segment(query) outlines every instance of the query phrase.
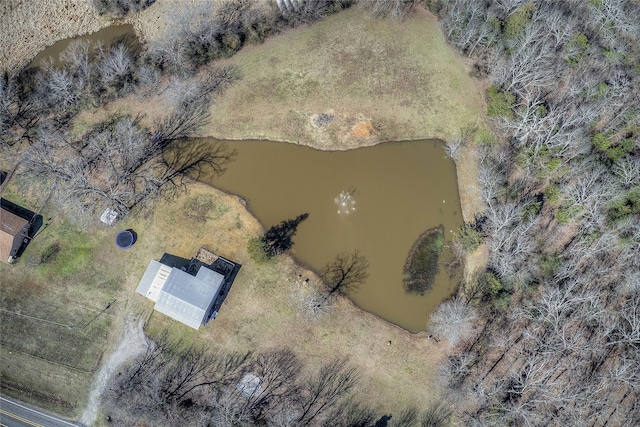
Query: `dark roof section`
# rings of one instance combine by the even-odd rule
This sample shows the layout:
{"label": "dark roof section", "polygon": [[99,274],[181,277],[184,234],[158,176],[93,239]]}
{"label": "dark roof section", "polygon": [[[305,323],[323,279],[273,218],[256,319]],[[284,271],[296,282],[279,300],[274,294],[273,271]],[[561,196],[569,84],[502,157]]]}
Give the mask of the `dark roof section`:
{"label": "dark roof section", "polygon": [[28,220],[9,210],[9,206],[14,204],[2,198],[0,205],[0,261],[7,262],[10,256],[15,257],[19,251],[25,239],[29,237],[28,232],[29,232],[30,224]]}

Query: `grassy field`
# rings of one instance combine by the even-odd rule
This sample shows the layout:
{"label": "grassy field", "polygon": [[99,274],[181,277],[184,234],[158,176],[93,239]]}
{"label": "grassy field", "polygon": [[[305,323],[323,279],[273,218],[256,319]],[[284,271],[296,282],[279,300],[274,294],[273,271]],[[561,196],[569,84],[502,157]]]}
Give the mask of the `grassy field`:
{"label": "grassy field", "polygon": [[[0,262],[1,294],[0,318],[1,370],[3,391],[36,404],[58,410],[66,415],[77,415],[84,405],[87,390],[116,329],[117,318],[123,310],[118,300],[108,310],[96,317],[109,304],[119,297],[123,278],[122,270],[115,268],[114,263],[118,254],[111,250],[112,236],[104,228],[83,233],[46,209],[42,212],[45,224],[17,263],[11,266]],[[33,210],[37,210],[47,193],[39,195],[34,191],[23,195],[10,186],[2,196]],[[45,263],[35,266],[36,262],[52,245],[59,245],[59,251]]]}
{"label": "grassy field", "polygon": [[[201,131],[202,135],[228,139],[262,139],[293,142],[321,149],[346,149],[375,144],[384,141],[436,138],[450,140],[466,126],[477,125],[484,130],[485,104],[479,85],[469,75],[470,65],[448,45],[435,16],[418,5],[414,14],[403,20],[372,18],[367,9],[356,7],[343,11],[309,27],[300,27],[268,39],[261,45],[248,46],[226,62],[238,66],[242,79],[214,101],[211,110],[212,122]],[[477,164],[474,146],[466,146],[456,161],[459,188],[464,220],[469,221],[484,208],[477,194]],[[330,115],[334,119],[323,127],[313,123],[320,113]]]}
{"label": "grassy field", "polygon": [[[229,295],[215,320],[197,332],[158,313],[152,313],[146,330],[152,337],[167,331],[174,337],[184,337],[216,347],[239,351],[258,351],[271,348],[290,347],[307,363],[315,365],[337,355],[349,356],[359,369],[363,379],[358,395],[367,396],[368,402],[388,412],[410,404],[419,406],[436,398],[434,365],[445,353],[432,341],[416,337],[371,315],[364,313],[347,300],[340,300],[328,315],[316,321],[307,320],[300,311],[299,296],[319,284],[316,277],[299,267],[287,256],[278,257],[275,261],[257,265],[248,257],[246,249],[249,238],[256,236],[262,231],[260,225],[244,209],[235,197],[227,196],[201,184],[193,184],[188,194],[156,211],[153,226],[153,238],[166,244],[164,250],[183,257],[190,257],[200,245],[243,265]],[[212,195],[222,215],[214,215],[206,221],[193,226],[193,222],[180,221],[184,205],[193,198],[204,194]],[[176,235],[183,238],[172,239]]]}
{"label": "grassy field", "polygon": [[[416,13],[405,20],[374,19],[363,9],[354,7],[306,28],[301,27],[269,39],[263,45],[247,47],[228,61],[238,67],[242,75],[242,82],[232,87],[212,107],[213,123],[202,133],[223,138],[250,138],[284,140],[330,149],[357,146],[385,140],[417,139],[434,137],[448,139],[457,134],[464,125],[478,122],[484,108],[482,97],[467,74],[466,64],[446,43],[435,17],[421,8],[416,8]],[[313,126],[313,116],[324,113],[335,117],[327,126]]]}
{"label": "grassy field", "polygon": [[[242,78],[212,102],[210,123],[199,131],[200,136],[211,136],[223,139],[262,139],[292,142],[330,150],[355,148],[385,141],[436,138],[449,140],[467,126],[476,125],[483,129],[485,106],[481,90],[469,74],[469,64],[448,46],[435,17],[420,7],[416,7],[416,13],[404,20],[374,19],[365,8],[353,7],[313,25],[296,28],[266,40],[262,45],[248,45],[230,59],[211,64],[215,67],[224,64],[236,66]],[[77,121],[78,126],[84,127],[110,113],[131,113],[143,116],[143,123],[151,125],[155,118],[166,113],[166,100],[157,95],[145,99],[132,95],[89,113],[83,113]],[[476,160],[473,146],[466,146],[456,161],[464,220],[473,220],[474,214],[483,209],[476,193]],[[333,119],[323,126],[317,126],[316,119],[319,114],[330,115]],[[156,17],[154,7],[142,13]]]}
{"label": "grassy field", "polygon": [[87,0],[58,0],[36,1],[7,0],[0,2],[0,25],[3,29],[0,33],[0,71],[16,71],[30,62],[36,54],[56,41],[77,35],[94,32],[110,24],[109,20],[98,15]]}

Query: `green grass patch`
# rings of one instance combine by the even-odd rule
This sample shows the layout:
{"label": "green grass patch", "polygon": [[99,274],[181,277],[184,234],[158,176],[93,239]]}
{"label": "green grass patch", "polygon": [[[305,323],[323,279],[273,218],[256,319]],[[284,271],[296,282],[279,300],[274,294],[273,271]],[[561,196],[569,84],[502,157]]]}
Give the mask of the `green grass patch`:
{"label": "green grass patch", "polygon": [[438,266],[440,257],[444,246],[444,226],[429,230],[420,236],[412,248],[407,259],[404,269],[404,285],[407,292],[414,293],[422,295],[431,288],[439,270]]}
{"label": "green grass patch", "polygon": [[503,34],[506,39],[514,38],[522,33],[530,21],[533,13],[537,8],[536,4],[532,1],[521,6],[514,12],[508,16],[504,23],[503,30]]}
{"label": "green grass patch", "polygon": [[637,145],[632,133],[628,137],[616,140],[614,135],[611,133],[600,132],[595,134],[592,139],[592,145],[603,157],[608,164],[611,164],[621,159],[630,153]]}
{"label": "green grass patch", "polygon": [[265,244],[264,239],[260,237],[256,237],[249,239],[247,247],[248,253],[252,260],[260,264],[264,264],[272,259],[267,250]]}
{"label": "green grass patch", "polygon": [[557,185],[552,183],[545,188],[543,192],[544,200],[553,206],[557,206],[560,200],[560,191]]}
{"label": "green grass patch", "polygon": [[75,228],[73,225],[59,217],[53,219],[52,224],[42,231],[39,237],[32,242],[28,248],[27,256],[39,258],[43,265],[35,270],[39,274],[45,276],[67,277],[87,268],[91,260],[92,251],[96,245],[96,236]]}
{"label": "green grass patch", "polygon": [[198,223],[206,223],[208,219],[217,219],[226,214],[230,210],[230,206],[221,202],[220,199],[208,194],[200,194],[188,198],[183,205],[183,215],[186,220]]}
{"label": "green grass patch", "polygon": [[470,253],[474,252],[483,242],[484,238],[474,223],[465,223],[463,227],[456,233],[454,238],[456,243],[460,245],[463,250]]}
{"label": "green grass patch", "polygon": [[578,64],[582,59],[584,54],[589,47],[587,35],[583,34],[575,34],[570,40],[567,44],[566,47],[568,53],[565,59],[569,65],[574,66]]}
{"label": "green grass patch", "polygon": [[558,208],[555,214],[557,222],[562,225],[567,225],[573,221],[582,213],[583,207],[580,205],[573,205],[569,206],[562,206]]}

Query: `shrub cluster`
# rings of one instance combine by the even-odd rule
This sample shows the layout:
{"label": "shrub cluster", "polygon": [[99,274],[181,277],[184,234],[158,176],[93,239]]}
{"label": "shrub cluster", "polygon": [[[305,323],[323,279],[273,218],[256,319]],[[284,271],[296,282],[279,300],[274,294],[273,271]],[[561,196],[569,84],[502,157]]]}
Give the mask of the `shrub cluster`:
{"label": "shrub cluster", "polygon": [[404,267],[404,285],[407,292],[420,294],[422,295],[432,287],[436,276],[439,270],[439,261],[444,245],[444,227],[442,226],[429,230],[419,237],[410,252]]}

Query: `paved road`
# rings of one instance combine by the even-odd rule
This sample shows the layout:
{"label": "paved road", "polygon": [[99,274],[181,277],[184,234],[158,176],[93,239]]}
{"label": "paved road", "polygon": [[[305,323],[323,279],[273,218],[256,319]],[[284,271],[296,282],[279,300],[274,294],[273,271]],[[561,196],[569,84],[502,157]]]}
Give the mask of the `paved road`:
{"label": "paved road", "polygon": [[0,425],[8,427],[81,427],[82,424],[64,419],[47,413],[19,402],[0,396]]}

